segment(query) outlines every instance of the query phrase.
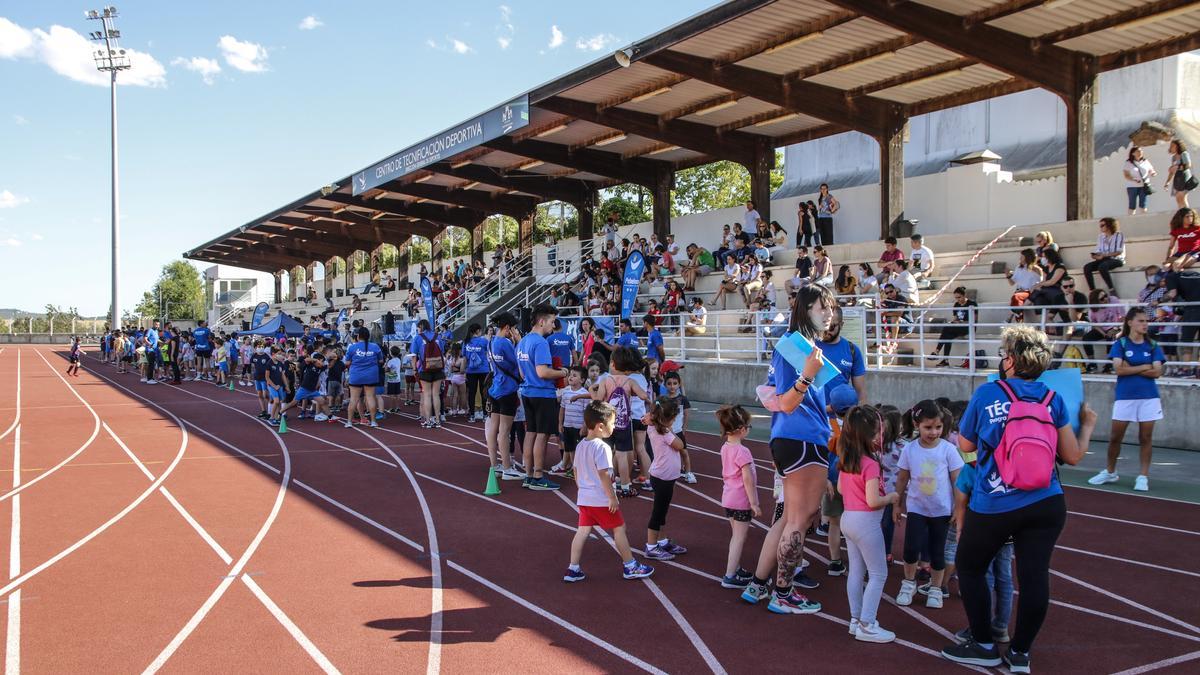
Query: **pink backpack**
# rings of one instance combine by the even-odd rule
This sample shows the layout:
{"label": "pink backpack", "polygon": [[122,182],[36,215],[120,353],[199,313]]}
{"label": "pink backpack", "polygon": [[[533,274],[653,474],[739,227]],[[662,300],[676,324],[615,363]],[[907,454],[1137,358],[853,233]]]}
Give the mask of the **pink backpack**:
{"label": "pink backpack", "polygon": [[1010,401],[1008,416],[1000,442],[994,451],[994,455],[998,471],[1005,484],[1021,490],[1034,490],[1049,487],[1055,468],[1058,432],[1053,422],[1049,407],[1055,392],[1049,390],[1044,398],[1036,402],[1020,400],[1007,382],[996,380]]}

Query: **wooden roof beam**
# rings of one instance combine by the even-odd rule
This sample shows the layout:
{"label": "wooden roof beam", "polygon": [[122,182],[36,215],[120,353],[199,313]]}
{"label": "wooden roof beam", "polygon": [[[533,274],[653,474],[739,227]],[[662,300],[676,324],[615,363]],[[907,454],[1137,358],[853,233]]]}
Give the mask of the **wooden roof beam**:
{"label": "wooden roof beam", "polygon": [[535,209],[540,200],[535,198],[495,194],[471,193],[471,191],[453,190],[440,186],[413,183],[401,184],[394,181],[381,186],[390,192],[396,192],[468,208],[487,213],[500,213],[517,218]]}
{"label": "wooden roof beam", "polygon": [[584,180],[561,177],[551,177],[536,173],[520,171],[503,171],[499,169],[482,165],[470,165],[453,169],[448,162],[440,162],[425,168],[437,173],[501,188],[519,191],[540,196],[547,201],[552,200],[570,202],[586,198],[590,192],[600,188],[600,186]]}
{"label": "wooden roof beam", "polygon": [[1049,45],[1105,30],[1143,18],[1175,10],[1180,8],[1194,5],[1196,0],[1153,0],[1107,16],[1078,24],[1059,31],[1050,32],[1035,38],[1035,43],[1042,46]]}
{"label": "wooden roof beam", "polygon": [[484,144],[495,150],[572,168],[622,181],[635,183],[649,187],[654,184],[655,171],[666,163],[642,158],[625,158],[613,153],[590,149],[580,149],[572,150],[565,145],[531,139],[518,141],[502,136]]}
{"label": "wooden roof beam", "polygon": [[[343,193],[332,193],[322,199],[348,205],[388,213],[402,217],[411,217],[437,224],[470,227],[484,219],[489,213],[469,208],[453,207],[443,207],[427,204],[409,204],[403,201],[388,198],[374,199],[366,199]],[[426,237],[433,237],[436,233],[429,233],[429,225],[410,221],[402,226],[407,229],[411,226],[411,232]],[[330,216],[335,219],[348,215],[349,211]]]}

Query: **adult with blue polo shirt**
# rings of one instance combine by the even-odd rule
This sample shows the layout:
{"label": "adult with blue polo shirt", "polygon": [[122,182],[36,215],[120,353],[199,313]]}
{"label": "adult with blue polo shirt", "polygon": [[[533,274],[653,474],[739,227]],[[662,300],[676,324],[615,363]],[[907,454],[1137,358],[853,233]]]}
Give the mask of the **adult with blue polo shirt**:
{"label": "adult with blue polo shirt", "polygon": [[1164,417],[1156,379],[1163,375],[1166,358],[1160,346],[1148,336],[1149,317],[1144,307],[1133,307],[1125,315],[1120,335],[1110,348],[1109,356],[1113,361],[1117,378],[1107,456],[1107,467],[1088,481],[1092,486],[1116,482],[1119,478],[1115,468],[1129,423],[1139,424],[1140,462],[1140,473],[1135,480],[1133,490],[1148,491],[1148,475],[1152,458],[1152,441],[1155,422]]}
{"label": "adult with blue polo shirt", "polygon": [[572,365],[574,340],[564,332],[561,320],[556,318],[553,323],[553,333],[546,338],[549,346],[554,368],[568,368]]}
{"label": "adult with blue polo shirt", "polygon": [[855,391],[859,401],[867,401],[865,360],[862,353],[855,344],[840,335],[843,324],[843,317],[840,305],[835,310],[833,319],[823,338],[817,343],[824,355],[839,371],[839,375],[825,384],[824,389],[827,400],[835,388],[842,385],[851,385]]}
{"label": "adult with blue polo shirt", "polygon": [[657,327],[657,321],[655,316],[651,314],[646,314],[643,319],[643,325],[647,333],[646,355],[648,359],[656,360],[661,365],[665,360],[665,350],[663,337],[661,332]]}
{"label": "adult with blue polo shirt", "polygon": [[350,399],[345,427],[352,428],[354,415],[361,412],[359,408],[360,399],[364,399],[369,414],[367,418],[371,427],[377,427],[376,414],[376,398],[373,394],[373,389],[381,383],[379,377],[379,365],[385,360],[380,346],[370,342],[370,331],[362,326],[356,333],[356,342],[348,347],[343,361],[348,367],[348,381],[350,389]]}
{"label": "adult with blue polo shirt", "polygon": [[[830,456],[828,446],[831,434],[824,389],[811,386],[823,365],[821,349],[815,345],[799,372],[777,349],[773,352],[767,383],[775,386],[779,411],[772,414],[770,447],[777,474],[782,476],[784,495],[784,522],[777,540],[769,534],[764,544],[764,551],[774,545],[777,552],[776,578],[773,592],[768,589],[768,580],[756,576],[743,594],[742,598],[754,604],[770,594],[769,611],[782,614],[812,614],[821,611],[821,605],[793,590],[793,578],[803,557],[805,536],[825,492]],[[830,289],[822,285],[813,284],[800,289],[793,298],[788,334],[797,333],[814,342],[827,331],[838,303]]]}
{"label": "adult with blue polo shirt", "polygon": [[420,403],[421,427],[426,428],[441,428],[441,385],[445,377],[445,349],[440,337],[432,330],[428,320],[422,318],[417,325],[418,331],[411,342],[411,353],[416,356],[417,376],[421,388]]}
{"label": "adult with blue polo shirt", "polygon": [[518,388],[521,377],[517,363],[517,356],[513,340],[520,337],[516,328],[517,320],[510,312],[502,312],[492,318],[498,333],[490,340],[488,352],[493,377],[491,386],[488,390],[486,404],[490,414],[486,418],[485,435],[490,461],[494,471],[504,480],[522,480],[526,475],[512,467],[510,447],[510,432],[519,401]]}
{"label": "adult with blue polo shirt", "polygon": [[628,347],[639,350],[639,342],[637,336],[633,330],[631,321],[628,319],[621,319],[619,329],[620,333],[617,340],[617,347]]}
{"label": "adult with blue polo shirt", "polygon": [[212,355],[211,332],[206,320],[200,319],[197,328],[193,330],[192,334],[197,362],[197,374],[194,379],[211,379],[210,368]]}
{"label": "adult with blue polo shirt", "polygon": [[141,381],[148,384],[157,384],[155,377],[156,366],[160,364],[161,360],[159,331],[158,333],[159,324],[158,320],[154,320],[151,326],[145,333],[144,338],[146,349],[146,371],[144,377]]}
{"label": "adult with blue polo shirt", "polygon": [[552,333],[558,310],[543,304],[533,309],[531,333],[521,338],[516,350],[517,362],[522,379],[518,388],[526,414],[526,433],[523,450],[524,463],[528,474],[523,484],[525,488],[537,490],[557,490],[560,486],[546,478],[543,474],[545,447],[549,435],[557,432],[558,414],[559,409],[554,379],[566,377],[568,369],[554,367],[549,345],[545,337]]}
{"label": "adult with blue polo shirt", "polygon": [[[960,422],[959,451],[966,456],[977,453],[976,481],[959,529],[956,563],[963,603],[969,621],[971,638],[942,650],[943,657],[959,663],[989,667],[1000,666],[1002,657],[1012,672],[1029,672],[1029,652],[1044,620],[1049,603],[1050,558],[1068,515],[1056,468],[1051,467],[1047,487],[1027,491],[1003,483],[993,454],[1003,437],[1012,401],[999,380],[981,385],[973,395]],[[1057,435],[1057,459],[1073,466],[1081,459],[1089,443],[1097,415],[1085,404],[1081,407],[1079,436],[1073,434],[1063,397],[1036,381],[1049,366],[1053,355],[1046,335],[1032,326],[1005,327],[1000,337],[1000,378],[1020,401],[1040,402],[1050,395],[1048,407]],[[985,579],[992,560],[1010,537],[1014,541],[1020,597],[1015,628],[1009,648],[1002,655],[994,643],[990,626],[992,593]]]}
{"label": "adult with blue polo shirt", "polygon": [[471,323],[467,331],[468,337],[463,346],[463,355],[466,361],[466,378],[468,414],[468,421],[479,421],[483,419],[483,411],[476,408],[477,395],[486,395],[484,384],[489,371],[488,356],[488,340],[482,336],[482,327],[477,323]]}

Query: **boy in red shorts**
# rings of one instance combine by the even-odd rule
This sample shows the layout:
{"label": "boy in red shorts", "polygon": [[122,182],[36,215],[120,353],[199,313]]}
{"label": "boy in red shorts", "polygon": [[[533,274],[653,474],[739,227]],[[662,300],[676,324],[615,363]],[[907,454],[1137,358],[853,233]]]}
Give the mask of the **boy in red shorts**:
{"label": "boy in red shorts", "polygon": [[616,413],[615,409],[606,402],[594,401],[585,408],[583,415],[586,439],[579,442],[574,459],[574,468],[577,484],[578,528],[572,543],[570,565],[563,578],[564,582],[578,582],[587,578],[580,567],[583,548],[594,526],[609,530],[623,562],[622,574],[625,579],[639,579],[653,575],[653,568],[634,560],[627,540],[624,521],[619,509],[618,499],[612,487],[612,450],[603,439],[612,435]]}

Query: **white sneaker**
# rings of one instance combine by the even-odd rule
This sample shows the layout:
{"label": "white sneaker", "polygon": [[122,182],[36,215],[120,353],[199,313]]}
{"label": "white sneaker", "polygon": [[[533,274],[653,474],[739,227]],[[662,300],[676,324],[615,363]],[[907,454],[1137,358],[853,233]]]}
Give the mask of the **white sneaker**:
{"label": "white sneaker", "polygon": [[156,380],[145,380],[146,384],[152,385],[156,385],[160,383]]}
{"label": "white sneaker", "polygon": [[1148,491],[1148,477],[1144,475],[1140,475],[1136,477],[1133,489],[1136,491]]}
{"label": "white sneaker", "polygon": [[688,472],[683,473],[682,477],[684,482],[688,484],[696,484],[697,480],[693,472]]}
{"label": "white sneaker", "polygon": [[1111,473],[1106,470],[1108,469],[1103,469],[1087,481],[1092,485],[1100,485],[1117,482],[1120,476],[1116,473]]}
{"label": "white sneaker", "polygon": [[526,473],[510,468],[502,471],[501,476],[502,480],[512,481],[515,480],[524,480],[526,477]]}
{"label": "white sneaker", "polygon": [[896,596],[896,603],[901,606],[907,606],[911,605],[912,601],[917,585],[915,581],[903,580],[901,587]]}
{"label": "white sneaker", "polygon": [[328,416],[322,413],[319,413],[313,417],[313,420],[317,422],[323,422],[329,420]]}
{"label": "white sneaker", "polygon": [[855,618],[851,618],[849,623],[848,632],[850,636],[856,636],[860,625],[859,619]]}
{"label": "white sneaker", "polygon": [[943,608],[943,596],[940,588],[931,586],[928,592],[925,606],[928,608]]}
{"label": "white sneaker", "polygon": [[144,377],[143,377],[139,379],[141,383],[147,383],[148,380]]}
{"label": "white sneaker", "polygon": [[553,466],[549,470],[550,473],[558,474],[564,472],[564,464],[560,461]]}
{"label": "white sneaker", "polygon": [[350,419],[347,419],[347,420],[344,425],[344,427],[348,429],[352,429],[354,425]]}
{"label": "white sneaker", "polygon": [[886,630],[876,621],[868,624],[860,623],[857,631],[855,635],[856,640],[865,642],[878,643],[888,643],[894,641],[896,637],[894,632]]}

